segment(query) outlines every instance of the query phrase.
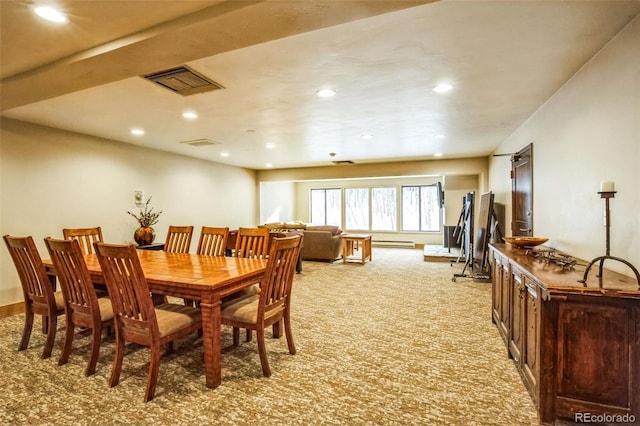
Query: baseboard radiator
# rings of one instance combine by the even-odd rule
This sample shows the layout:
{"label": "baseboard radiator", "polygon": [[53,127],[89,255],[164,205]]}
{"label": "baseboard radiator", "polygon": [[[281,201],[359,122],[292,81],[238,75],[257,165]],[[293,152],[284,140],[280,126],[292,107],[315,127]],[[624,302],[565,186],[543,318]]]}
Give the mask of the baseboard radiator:
{"label": "baseboard radiator", "polygon": [[383,247],[387,247],[410,248],[415,248],[415,241],[405,240],[400,241],[382,240],[377,240],[373,239],[372,242],[372,246]]}

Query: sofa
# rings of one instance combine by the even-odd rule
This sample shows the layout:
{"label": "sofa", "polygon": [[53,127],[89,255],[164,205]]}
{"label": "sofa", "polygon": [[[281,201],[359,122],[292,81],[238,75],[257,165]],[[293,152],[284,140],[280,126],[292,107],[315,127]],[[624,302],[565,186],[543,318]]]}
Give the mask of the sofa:
{"label": "sofa", "polygon": [[304,231],[303,246],[301,250],[301,258],[304,260],[315,260],[332,262],[341,257],[342,249],[342,240],[341,231],[338,226],[325,225],[327,226],[307,226]]}

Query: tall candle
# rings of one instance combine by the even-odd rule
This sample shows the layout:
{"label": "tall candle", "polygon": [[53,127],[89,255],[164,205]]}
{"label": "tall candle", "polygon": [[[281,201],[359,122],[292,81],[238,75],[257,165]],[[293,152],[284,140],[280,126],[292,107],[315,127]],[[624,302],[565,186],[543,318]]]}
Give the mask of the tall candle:
{"label": "tall candle", "polygon": [[615,183],[612,181],[601,181],[600,184],[600,191],[598,192],[615,192]]}

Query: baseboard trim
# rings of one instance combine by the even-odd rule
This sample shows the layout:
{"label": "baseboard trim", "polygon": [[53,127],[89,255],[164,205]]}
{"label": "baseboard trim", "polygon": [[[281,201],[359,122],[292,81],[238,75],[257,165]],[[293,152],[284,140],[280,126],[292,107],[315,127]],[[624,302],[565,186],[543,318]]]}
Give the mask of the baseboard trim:
{"label": "baseboard trim", "polygon": [[24,302],[18,302],[8,305],[0,306],[0,319],[6,318],[15,315],[24,313]]}

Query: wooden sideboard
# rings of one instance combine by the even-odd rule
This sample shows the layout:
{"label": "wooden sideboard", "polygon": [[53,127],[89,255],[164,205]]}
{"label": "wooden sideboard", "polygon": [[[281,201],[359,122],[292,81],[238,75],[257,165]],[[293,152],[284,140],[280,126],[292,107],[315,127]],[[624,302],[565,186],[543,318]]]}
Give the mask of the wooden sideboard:
{"label": "wooden sideboard", "polygon": [[543,424],[553,424],[559,419],[574,421],[585,416],[610,416],[604,419],[631,419],[640,422],[640,292],[635,279],[605,269],[601,283],[596,271],[592,271],[585,286],[581,282],[587,262],[580,262],[572,269],[527,255],[525,250],[503,244],[492,244],[490,248],[492,271],[492,319],[505,343],[508,356],[513,359],[537,407],[539,421]]}

